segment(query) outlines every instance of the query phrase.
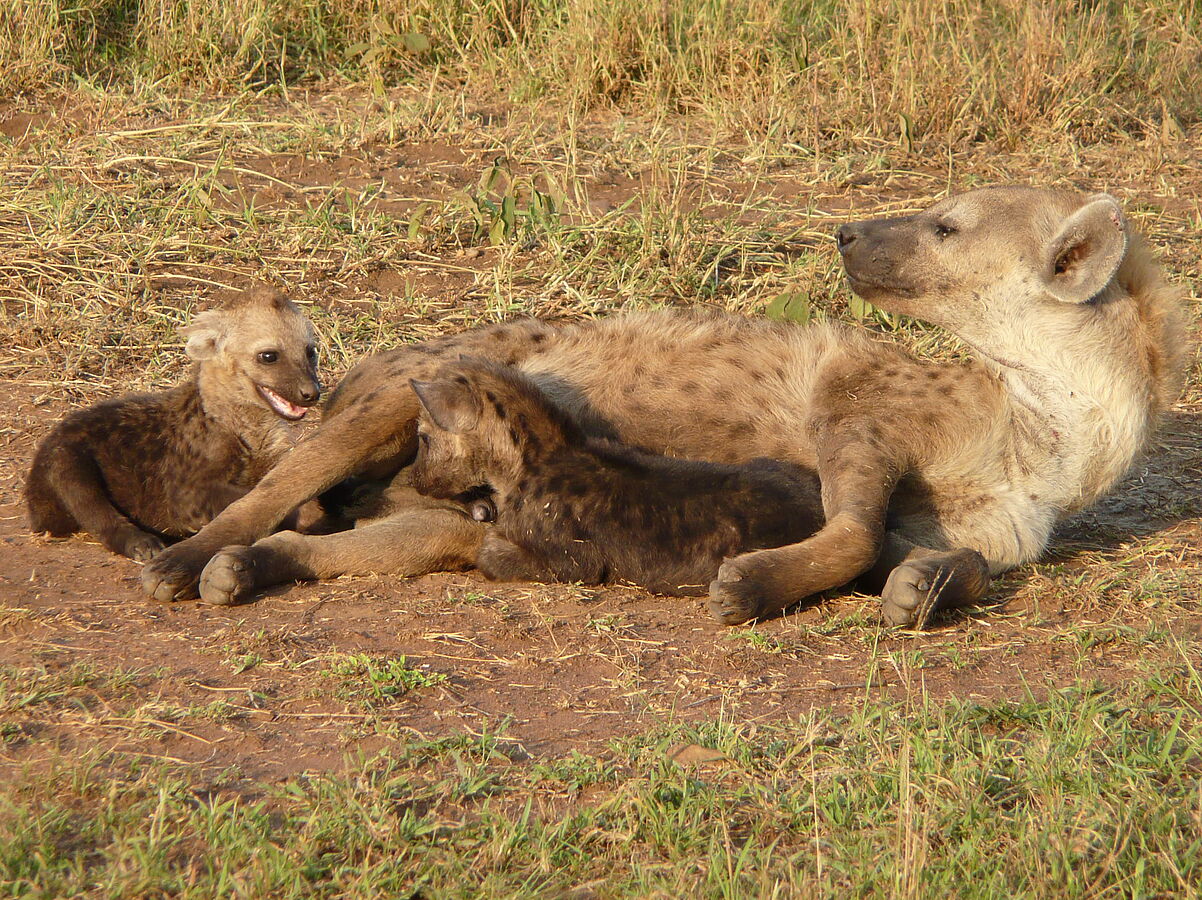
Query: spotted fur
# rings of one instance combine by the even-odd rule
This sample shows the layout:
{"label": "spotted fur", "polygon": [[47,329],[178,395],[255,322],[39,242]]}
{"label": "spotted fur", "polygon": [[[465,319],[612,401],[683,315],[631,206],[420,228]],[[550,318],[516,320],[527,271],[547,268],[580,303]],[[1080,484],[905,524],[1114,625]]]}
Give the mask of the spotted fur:
{"label": "spotted fur", "polygon": [[493,525],[487,529],[476,563],[489,578],[598,583],[617,581],[635,583],[664,594],[704,593],[724,560],[748,551],[797,543],[821,527],[821,504],[816,475],[792,464],[761,458],[737,465],[677,459],[635,449],[611,439],[587,434],[524,374],[512,368],[469,359],[447,365],[430,381],[412,385],[424,407],[419,423],[419,450],[411,469],[412,484],[421,492],[445,499],[464,497],[483,485],[491,492]]}

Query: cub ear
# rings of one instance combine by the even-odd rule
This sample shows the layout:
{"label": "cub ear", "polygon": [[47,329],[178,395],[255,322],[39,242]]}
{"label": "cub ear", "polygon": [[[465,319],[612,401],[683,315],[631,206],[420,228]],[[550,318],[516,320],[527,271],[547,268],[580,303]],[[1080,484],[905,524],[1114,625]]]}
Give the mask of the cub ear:
{"label": "cub ear", "polygon": [[480,401],[467,379],[462,376],[425,382],[410,379],[410,384],[423,407],[436,426],[450,433],[461,434],[476,428],[481,412]]}
{"label": "cub ear", "polygon": [[179,333],[185,340],[185,353],[194,360],[203,361],[215,357],[221,350],[225,341],[224,319],[220,311],[211,310],[199,314],[186,326],[179,329]]}
{"label": "cub ear", "polygon": [[1109,194],[1098,194],[1089,198],[1083,206],[1064,221],[1057,235],[1049,244],[1047,264],[1049,288],[1057,298],[1068,303],[1084,303],[1095,297],[1110,283],[1123,259],[1128,245],[1126,221],[1118,202]]}

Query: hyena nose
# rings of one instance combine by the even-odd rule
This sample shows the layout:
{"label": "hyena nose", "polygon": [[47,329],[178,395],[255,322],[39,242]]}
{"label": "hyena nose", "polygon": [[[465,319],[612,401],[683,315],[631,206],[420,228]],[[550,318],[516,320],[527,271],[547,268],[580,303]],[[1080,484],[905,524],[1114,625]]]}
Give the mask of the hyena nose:
{"label": "hyena nose", "polygon": [[837,246],[840,252],[845,252],[857,238],[859,233],[858,228],[855,224],[848,223],[843,225],[837,230],[836,235]]}
{"label": "hyena nose", "polygon": [[320,396],[321,390],[320,385],[315,383],[312,386],[304,387],[298,392],[301,400],[307,403],[314,403]]}

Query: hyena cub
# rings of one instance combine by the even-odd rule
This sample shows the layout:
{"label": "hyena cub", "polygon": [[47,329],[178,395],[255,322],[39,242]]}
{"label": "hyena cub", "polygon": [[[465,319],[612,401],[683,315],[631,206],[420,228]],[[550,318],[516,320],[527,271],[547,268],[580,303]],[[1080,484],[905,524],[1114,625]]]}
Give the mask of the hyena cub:
{"label": "hyena cub", "polygon": [[471,498],[483,485],[491,490],[492,511],[478,499],[471,507],[474,518],[495,520],[483,540],[476,564],[486,576],[499,580],[576,581],[587,583],[630,582],[664,594],[703,594],[725,559],[748,551],[796,543],[817,531],[823,523],[817,478],[796,465],[761,458],[736,466],[670,458],[585,434],[570,416],[548,398],[528,376],[512,368],[478,360],[464,360],[444,367],[431,382],[411,382],[424,410],[418,424],[419,446],[412,472],[414,488],[437,498]]}
{"label": "hyena cub", "polygon": [[25,489],[32,530],[59,536],[85,530],[110,550],[144,562],[164,547],[164,540],[192,535],[256,483],[296,441],[300,421],[320,396],[314,331],[307,317],[281,294],[265,287],[243,293],[222,307],[202,313],[181,330],[187,355],[197,363],[189,380],[162,393],[124,395],[67,415],[37,447]]}

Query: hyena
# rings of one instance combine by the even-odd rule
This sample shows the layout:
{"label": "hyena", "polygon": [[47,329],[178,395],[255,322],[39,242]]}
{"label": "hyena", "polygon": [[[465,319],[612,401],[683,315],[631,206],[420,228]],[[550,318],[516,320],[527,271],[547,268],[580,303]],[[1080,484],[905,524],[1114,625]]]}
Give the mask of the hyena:
{"label": "hyena", "polygon": [[[1157,421],[1180,391],[1185,348],[1180,300],[1112,197],[1016,186],[983,189],[948,198],[915,215],[843,225],[836,239],[853,290],[881,308],[944,326],[972,349],[973,359],[952,363],[923,360],[878,335],[832,324],[798,327],[731,316],[668,311],[616,316],[557,327],[532,320],[496,325],[370,357],[353,368],[332,397],[319,431],[197,535],[166,551],[143,570],[143,589],[162,600],[200,595],[212,603],[231,603],[272,582],[361,571],[409,574],[471,564],[485,530],[454,503],[420,498],[407,483],[417,444],[418,403],[409,379],[429,379],[443,362],[463,353],[518,367],[588,429],[603,428],[655,453],[732,463],[765,456],[815,470],[820,480],[825,526],[796,545],[748,552],[725,562],[710,587],[710,610],[724,624],[770,615],[799,600],[858,578],[881,591],[883,614],[890,623],[912,623],[932,607],[972,603],[984,595],[992,575],[1040,556],[1057,520],[1092,503],[1115,484],[1147,445]],[[322,538],[270,532],[295,505],[356,474],[383,482],[393,510],[351,531]]]}
{"label": "hyena", "polygon": [[418,453],[412,465],[412,484],[420,493],[443,499],[462,498],[482,486],[488,489],[488,512],[473,517],[495,521],[486,531],[475,564],[488,578],[589,583],[630,582],[663,594],[703,594],[724,560],[747,551],[793,544],[815,533],[822,526],[818,478],[793,464],[763,458],[736,465],[680,459],[649,453],[607,438],[588,435],[525,374],[515,369],[484,361],[465,360],[443,367],[430,382],[411,382],[423,410],[418,426]]}
{"label": "hyena", "polygon": [[299,422],[320,396],[314,331],[308,318],[279,292],[264,287],[242,293],[221,308],[200,313],[182,331],[187,355],[197,362],[189,379],[161,393],[124,395],[69,414],[42,440],[34,456],[25,491],[32,530],[62,536],[84,530],[114,552],[143,562],[163,549],[165,540],[193,535],[235,499],[245,494],[296,443]]}

